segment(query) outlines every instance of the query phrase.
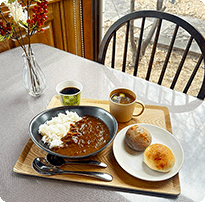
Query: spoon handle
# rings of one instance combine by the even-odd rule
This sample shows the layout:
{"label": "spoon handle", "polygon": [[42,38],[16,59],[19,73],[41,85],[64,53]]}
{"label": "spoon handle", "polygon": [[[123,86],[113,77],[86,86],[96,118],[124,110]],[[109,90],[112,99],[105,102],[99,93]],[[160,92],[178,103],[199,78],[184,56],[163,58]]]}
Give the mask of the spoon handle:
{"label": "spoon handle", "polygon": [[82,175],[86,176],[93,177],[106,181],[112,181],[113,177],[109,174],[100,172],[96,172],[90,171],[92,172],[88,171],[68,171],[59,169],[59,173],[75,174]]}
{"label": "spoon handle", "polygon": [[67,161],[64,163],[69,164],[78,164],[89,165],[93,165],[105,168],[108,166],[104,163],[99,161],[91,160],[84,160],[82,161]]}

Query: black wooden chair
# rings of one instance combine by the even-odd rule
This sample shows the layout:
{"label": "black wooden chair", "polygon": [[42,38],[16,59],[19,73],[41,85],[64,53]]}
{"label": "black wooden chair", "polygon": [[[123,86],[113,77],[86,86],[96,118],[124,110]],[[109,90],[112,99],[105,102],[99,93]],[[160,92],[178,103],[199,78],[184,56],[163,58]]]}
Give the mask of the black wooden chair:
{"label": "black wooden chair", "polygon": [[[170,80],[169,88],[189,94],[190,86],[196,87],[195,81],[198,82],[197,92],[194,96],[200,99],[205,99],[205,76],[204,69],[205,47],[205,39],[193,26],[184,20],[174,15],[160,11],[150,10],[145,10],[143,11],[137,11],[126,15],[115,22],[108,30],[103,38],[100,47],[97,61],[102,64],[115,68],[116,63],[120,63],[122,68],[121,70],[125,73],[128,69],[133,71],[133,75],[141,77],[147,80],[155,82],[162,85],[167,75]],[[143,71],[146,74],[143,76],[138,75],[139,70],[142,59],[141,55],[142,53],[142,45],[146,37],[146,32],[151,34],[151,31],[148,32],[145,27],[152,21],[156,23],[155,30],[152,25],[153,37],[151,45],[149,45],[150,51],[148,64],[143,66]],[[135,60],[131,68],[129,67],[131,63],[128,59],[128,50],[131,46],[129,42],[130,38],[130,29],[134,26],[133,23],[138,19],[139,34],[134,38],[136,47]],[[117,50],[117,47],[118,33],[121,29],[121,36],[123,28],[124,30],[123,46],[121,41]],[[174,58],[177,55],[180,59],[175,69],[171,66],[170,60]],[[156,81],[154,79],[150,79],[155,70],[156,68],[158,77]],[[195,63],[189,62],[193,67],[189,67],[185,64],[187,59],[191,60],[194,59]],[[107,50],[110,49],[110,65],[105,62],[108,55]],[[123,52],[120,62],[117,62],[116,57],[121,52]],[[161,50],[165,54],[162,56],[156,56],[158,50]],[[186,47],[180,48],[180,42],[186,41]],[[182,31],[186,32],[185,38],[178,39],[178,37],[182,37],[181,33]],[[167,37],[169,42],[166,44],[163,43],[163,37]],[[167,25],[169,22],[171,26],[163,31],[165,23]],[[179,80],[181,83],[182,89],[176,87]],[[198,52],[192,50],[192,48],[198,46]],[[172,75],[168,75],[169,70],[172,70]],[[166,36],[161,36],[164,31],[166,32]],[[156,61],[160,58],[160,62]],[[179,46],[176,46],[178,42]],[[147,20],[149,20],[147,25]]]}

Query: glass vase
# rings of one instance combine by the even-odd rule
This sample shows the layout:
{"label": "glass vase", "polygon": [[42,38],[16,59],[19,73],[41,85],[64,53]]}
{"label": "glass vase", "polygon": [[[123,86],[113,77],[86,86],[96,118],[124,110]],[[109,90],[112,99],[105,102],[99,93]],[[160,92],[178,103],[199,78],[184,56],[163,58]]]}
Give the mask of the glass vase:
{"label": "glass vase", "polygon": [[40,67],[37,62],[36,62],[34,53],[32,53],[29,55],[28,56],[24,53],[22,56],[24,60],[23,75],[23,82],[26,90],[31,96],[36,97],[37,97],[43,94],[46,87],[46,82],[45,77]]}

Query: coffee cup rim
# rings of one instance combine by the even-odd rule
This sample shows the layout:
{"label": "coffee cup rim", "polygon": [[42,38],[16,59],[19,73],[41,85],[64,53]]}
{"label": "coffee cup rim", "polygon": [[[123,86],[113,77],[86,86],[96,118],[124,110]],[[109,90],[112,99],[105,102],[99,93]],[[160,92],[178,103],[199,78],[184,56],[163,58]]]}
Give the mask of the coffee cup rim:
{"label": "coffee cup rim", "polygon": [[[109,96],[109,100],[113,103],[117,105],[124,106],[132,105],[132,104],[136,102],[137,98],[137,97],[136,93],[132,90],[128,88],[124,87],[118,87],[114,89],[110,92]],[[122,89],[123,90],[127,90],[132,92],[132,94],[133,92],[135,96],[135,100],[133,102],[126,104],[119,103],[113,102],[111,98],[112,94],[113,91],[117,90],[121,90]]]}
{"label": "coffee cup rim", "polygon": [[[82,92],[83,88],[83,86],[79,81],[75,80],[65,80],[57,84],[56,88],[56,92],[61,95],[64,96],[71,96],[76,95]],[[79,84],[80,87],[81,85],[80,90],[79,87],[74,85],[75,86],[70,86],[70,87],[74,87],[78,88],[80,91],[76,93],[72,94],[64,94],[60,93],[60,91],[67,87],[69,87],[69,86],[66,86],[62,88],[59,89],[61,90],[58,89],[60,85],[63,85],[65,83],[70,83],[68,82],[73,82]]]}

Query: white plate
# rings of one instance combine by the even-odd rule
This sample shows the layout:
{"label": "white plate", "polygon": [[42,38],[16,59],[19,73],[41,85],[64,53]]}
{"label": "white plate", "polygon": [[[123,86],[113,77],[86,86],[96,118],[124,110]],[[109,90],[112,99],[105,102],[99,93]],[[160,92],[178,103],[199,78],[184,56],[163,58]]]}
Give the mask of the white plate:
{"label": "white plate", "polygon": [[[124,128],[120,131],[118,133],[113,143],[113,149],[114,155],[119,165],[127,172],[133,176],[143,180],[152,181],[160,181],[168,179],[172,177],[178,173],[181,168],[183,164],[184,158],[183,150],[178,140],[170,133],[164,129],[154,125],[148,124],[134,124]],[[160,143],[165,145],[169,147],[172,151],[175,157],[175,164],[171,171],[166,173],[155,171],[149,168],[143,161],[143,152],[138,152],[133,150],[128,147],[124,141],[125,136],[127,129],[134,125],[140,125],[147,129],[151,134],[152,136],[152,144],[156,143]]]}

